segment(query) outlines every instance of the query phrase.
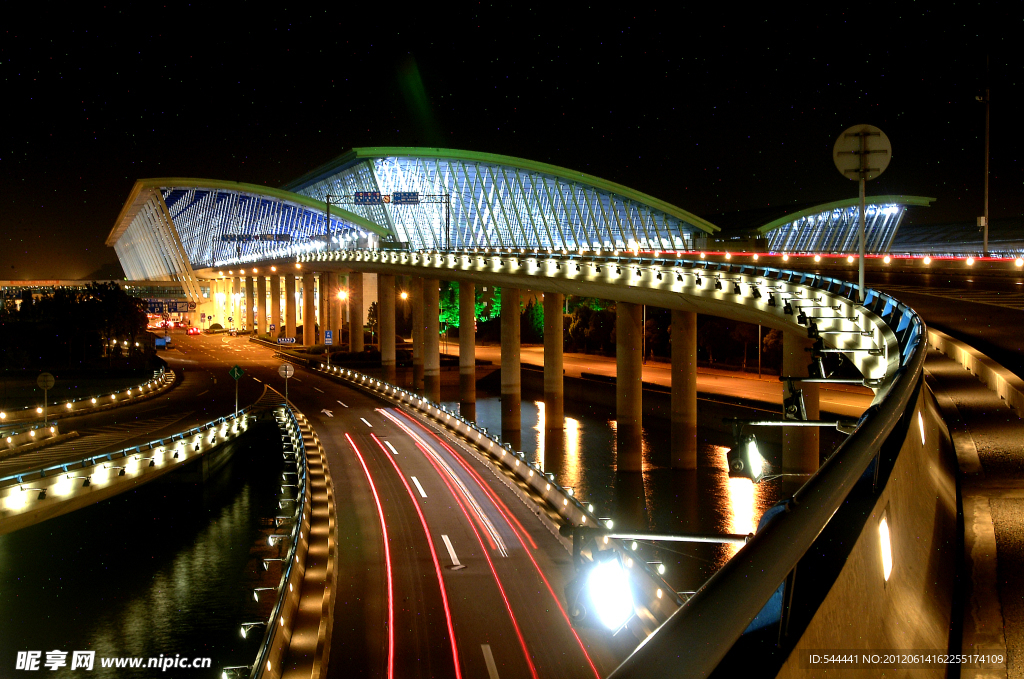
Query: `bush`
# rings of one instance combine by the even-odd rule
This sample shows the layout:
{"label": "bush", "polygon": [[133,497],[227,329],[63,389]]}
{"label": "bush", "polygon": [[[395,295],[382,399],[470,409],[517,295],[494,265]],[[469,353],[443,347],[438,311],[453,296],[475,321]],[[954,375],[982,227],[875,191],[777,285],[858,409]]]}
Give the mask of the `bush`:
{"label": "bush", "polygon": [[214,323],[209,326],[208,330],[223,330],[223,326],[219,323]]}

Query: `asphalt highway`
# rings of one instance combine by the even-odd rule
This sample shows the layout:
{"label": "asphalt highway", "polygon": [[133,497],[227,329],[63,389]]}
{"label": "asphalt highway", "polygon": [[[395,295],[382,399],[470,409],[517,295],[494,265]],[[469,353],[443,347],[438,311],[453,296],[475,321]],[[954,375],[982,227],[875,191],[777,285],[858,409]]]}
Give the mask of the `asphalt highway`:
{"label": "asphalt highway", "polygon": [[[608,631],[572,628],[565,610],[563,587],[574,574],[570,554],[537,514],[537,509],[512,490],[510,481],[457,442],[424,426],[381,400],[299,367],[288,386],[290,400],[309,417],[325,448],[336,491],[339,533],[339,583],[328,675],[332,677],[596,677],[608,675],[637,643],[626,631],[613,638]],[[239,384],[242,405],[257,399],[264,383],[285,390],[277,369],[282,362],[270,349],[236,338],[213,336],[180,338],[177,351],[189,362],[191,372],[220,375],[236,364],[246,371]],[[221,377],[215,401],[227,411]]]}

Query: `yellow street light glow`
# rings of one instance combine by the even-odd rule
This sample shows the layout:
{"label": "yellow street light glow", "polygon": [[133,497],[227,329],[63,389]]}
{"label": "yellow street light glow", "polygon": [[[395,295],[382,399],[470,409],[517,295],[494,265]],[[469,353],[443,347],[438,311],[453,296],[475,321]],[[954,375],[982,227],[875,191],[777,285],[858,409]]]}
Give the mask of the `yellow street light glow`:
{"label": "yellow street light glow", "polygon": [[883,261],[885,264],[889,264],[891,262],[891,258],[889,255],[885,255],[883,259]]}
{"label": "yellow street light glow", "polygon": [[754,253],[752,258],[753,258],[754,261],[756,261],[759,259],[759,255],[756,253]]}
{"label": "yellow street light glow", "polygon": [[272,272],[276,272],[276,266],[271,266],[271,270]]}
{"label": "yellow street light glow", "polygon": [[851,255],[847,257],[847,262],[849,263],[853,263],[854,259],[855,258]]}
{"label": "yellow street light glow", "polygon": [[973,265],[975,261],[973,257],[968,257],[965,262],[967,266],[973,266]]}
{"label": "yellow street light glow", "polygon": [[73,407],[71,402],[66,403],[66,409],[70,409]]}
{"label": "yellow street light glow", "polygon": [[1015,262],[1015,266],[1020,267],[1024,266],[1024,258],[1016,258],[1014,264]]}
{"label": "yellow street light glow", "polygon": [[782,258],[783,261],[788,261],[789,257],[790,256],[786,253],[783,253]]}
{"label": "yellow street light glow", "polygon": [[821,256],[816,254],[814,257],[814,261],[816,262],[820,262],[821,260]]}
{"label": "yellow street light glow", "polygon": [[727,252],[725,253],[725,257],[727,260],[731,259],[731,253]]}
{"label": "yellow street light glow", "polygon": [[36,411],[38,415],[39,414],[42,414],[42,409],[41,407],[37,407]]}
{"label": "yellow street light glow", "polygon": [[880,540],[880,548],[884,580],[887,581],[890,577],[893,565],[892,549],[890,531],[888,524],[886,515],[883,514],[878,527]]}
{"label": "yellow street light glow", "polygon": [[337,296],[339,300],[343,300],[347,299],[348,296],[347,291],[342,290],[338,292]]}
{"label": "yellow street light glow", "polygon": [[930,256],[925,256],[923,259],[923,263],[928,266],[931,262],[931,260]]}
{"label": "yellow street light glow", "polygon": [[408,292],[404,291],[402,291],[400,295],[401,300],[407,300],[409,295],[408,296]]}
{"label": "yellow street light glow", "polygon": [[0,412],[0,420],[6,419],[7,415],[6,412]]}
{"label": "yellow street light glow", "polygon": [[252,271],[253,274],[256,274],[257,272],[257,268],[253,268]]}
{"label": "yellow street light glow", "polygon": [[296,264],[296,268],[299,269],[303,268],[302,267],[302,264],[297,262]]}

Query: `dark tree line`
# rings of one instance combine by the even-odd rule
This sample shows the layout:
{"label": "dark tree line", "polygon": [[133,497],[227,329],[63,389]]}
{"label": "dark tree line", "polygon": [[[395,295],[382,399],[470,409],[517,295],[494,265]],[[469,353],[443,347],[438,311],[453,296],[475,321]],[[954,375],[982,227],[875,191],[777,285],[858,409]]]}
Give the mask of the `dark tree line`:
{"label": "dark tree line", "polygon": [[6,369],[99,367],[124,364],[145,354],[149,348],[145,338],[147,319],[143,301],[128,295],[116,283],[94,283],[82,289],[60,288],[35,300],[27,290],[20,298],[5,298],[0,313],[0,344],[5,350],[0,353],[0,366]]}

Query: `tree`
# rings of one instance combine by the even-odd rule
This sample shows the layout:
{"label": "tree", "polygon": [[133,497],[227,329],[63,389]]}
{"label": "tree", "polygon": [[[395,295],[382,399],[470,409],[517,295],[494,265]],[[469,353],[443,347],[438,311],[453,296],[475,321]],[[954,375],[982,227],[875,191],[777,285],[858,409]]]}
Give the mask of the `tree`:
{"label": "tree", "polygon": [[529,303],[522,312],[521,321],[521,332],[523,341],[530,343],[535,343],[543,341],[544,333],[544,313],[543,304],[531,299]]}
{"label": "tree", "polygon": [[371,336],[378,331],[377,326],[379,322],[378,315],[378,303],[375,301],[370,304],[367,313],[367,324],[371,330]]}
{"label": "tree", "polygon": [[732,338],[743,345],[742,368],[745,370],[747,366],[748,348],[751,343],[757,347],[759,330],[757,325],[743,322],[736,322],[731,332]]}

